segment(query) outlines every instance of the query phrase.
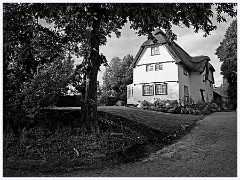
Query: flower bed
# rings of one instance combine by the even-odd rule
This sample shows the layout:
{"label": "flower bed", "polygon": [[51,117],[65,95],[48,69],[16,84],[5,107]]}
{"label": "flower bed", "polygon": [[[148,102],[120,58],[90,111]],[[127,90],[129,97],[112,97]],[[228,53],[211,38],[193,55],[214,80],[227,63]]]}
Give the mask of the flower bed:
{"label": "flower bed", "polygon": [[214,112],[225,111],[229,110],[223,106],[222,102],[214,102],[208,103],[198,102],[195,104],[191,103],[183,105],[179,104],[176,100],[161,100],[157,99],[152,103],[145,100],[138,103],[140,104],[137,107],[144,109],[155,111],[163,112],[167,113],[182,114],[201,115],[206,115],[210,114]]}

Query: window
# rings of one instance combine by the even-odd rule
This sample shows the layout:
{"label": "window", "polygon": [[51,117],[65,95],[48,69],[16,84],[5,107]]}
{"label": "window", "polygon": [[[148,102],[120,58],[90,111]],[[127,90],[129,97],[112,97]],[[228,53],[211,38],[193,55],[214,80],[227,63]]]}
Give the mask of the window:
{"label": "window", "polygon": [[154,94],[158,95],[167,94],[167,84],[165,83],[163,84],[156,84],[156,93]]}
{"label": "window", "polygon": [[133,86],[132,88],[132,98],[133,96]]}
{"label": "window", "polygon": [[152,64],[148,64],[150,65],[146,65],[146,69],[147,73],[149,71],[154,71],[154,65]]}
{"label": "window", "polygon": [[183,73],[184,75],[188,75],[188,72],[186,68],[184,66],[183,69]]}
{"label": "window", "polygon": [[128,87],[128,100],[131,96],[131,89],[132,88]]}
{"label": "window", "polygon": [[212,87],[212,84],[209,80],[209,86]]}
{"label": "window", "polygon": [[163,65],[164,64],[160,63],[155,65],[155,69],[156,71],[161,70],[163,70]]}
{"label": "window", "polygon": [[205,80],[205,75],[203,75],[203,82],[205,82],[206,78]]}
{"label": "window", "polygon": [[159,46],[154,46],[156,47],[151,47],[151,55],[159,55],[160,53]]}
{"label": "window", "polygon": [[189,97],[189,95],[188,86],[184,86],[184,95],[185,97]]}
{"label": "window", "polygon": [[153,85],[143,85],[143,95],[153,95]]}

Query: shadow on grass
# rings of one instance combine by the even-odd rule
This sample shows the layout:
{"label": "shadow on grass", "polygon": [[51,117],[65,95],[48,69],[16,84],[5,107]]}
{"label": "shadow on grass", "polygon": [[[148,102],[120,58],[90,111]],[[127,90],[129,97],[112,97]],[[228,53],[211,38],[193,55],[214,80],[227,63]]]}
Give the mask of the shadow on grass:
{"label": "shadow on grass", "polygon": [[[36,131],[33,135],[29,132],[30,137],[26,135],[23,145],[16,147],[20,149],[13,151],[13,149],[18,143],[11,146],[4,146],[4,169],[3,173],[4,177],[46,176],[63,176],[63,175],[76,170],[85,171],[104,168],[123,163],[135,162],[147,157],[150,154],[159,150],[165,146],[171,144],[184,135],[187,134],[196,123],[196,121],[192,121],[182,126],[177,125],[174,129],[174,131],[169,131],[169,128],[164,126],[161,130],[154,129],[135,121],[132,121],[123,117],[100,111],[98,112],[99,120],[99,125],[102,135],[103,136],[97,139],[88,135],[83,139],[82,135],[78,133],[76,126],[81,111],[66,111],[48,110],[40,116],[36,122],[44,124],[43,128],[47,128],[50,134],[40,134]],[[72,148],[81,149],[80,153],[85,154],[76,160],[76,155]],[[32,148],[33,154],[26,149],[29,145],[30,140],[35,148]],[[55,151],[41,151],[44,146],[50,146]],[[43,156],[41,153],[48,153],[44,155],[49,158],[43,161],[38,159]],[[113,133],[121,135],[116,136],[112,136]],[[34,129],[37,123],[31,126]],[[30,155],[34,160],[28,159]],[[34,146],[36,141],[38,146]],[[17,155],[21,149],[21,153]],[[56,146],[61,146],[60,149]],[[30,132],[31,128],[28,131]]]}

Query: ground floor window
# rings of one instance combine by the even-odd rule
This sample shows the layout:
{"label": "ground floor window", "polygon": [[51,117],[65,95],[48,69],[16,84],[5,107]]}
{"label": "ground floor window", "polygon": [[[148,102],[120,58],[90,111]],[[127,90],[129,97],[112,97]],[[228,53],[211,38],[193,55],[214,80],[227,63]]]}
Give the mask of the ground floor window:
{"label": "ground floor window", "polygon": [[154,94],[158,95],[167,94],[167,84],[165,83],[163,84],[156,84],[156,93]]}
{"label": "ground floor window", "polygon": [[143,95],[153,95],[153,85],[143,85]]}
{"label": "ground floor window", "polygon": [[185,97],[189,97],[189,93],[188,86],[184,86],[184,95]]}
{"label": "ground floor window", "polygon": [[132,88],[128,87],[128,91],[127,98],[129,99],[131,96],[131,89]]}

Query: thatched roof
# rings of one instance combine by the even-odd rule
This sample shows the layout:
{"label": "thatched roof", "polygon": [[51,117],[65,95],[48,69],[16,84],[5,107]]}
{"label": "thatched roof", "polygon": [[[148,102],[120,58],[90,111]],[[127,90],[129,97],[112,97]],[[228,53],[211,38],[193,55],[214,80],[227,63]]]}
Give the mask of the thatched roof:
{"label": "thatched roof", "polygon": [[215,71],[213,67],[208,61],[210,61],[210,58],[207,56],[197,56],[193,57],[191,56],[185,51],[175,42],[170,42],[166,36],[164,32],[159,29],[157,29],[153,34],[157,41],[156,43],[152,43],[154,42],[152,40],[148,40],[143,43],[138,52],[133,62],[133,67],[135,67],[138,62],[140,57],[143,53],[146,48],[151,46],[159,44],[160,45],[164,45],[172,56],[176,62],[176,63],[180,63],[185,66],[188,70],[202,73],[207,65],[212,71]]}

